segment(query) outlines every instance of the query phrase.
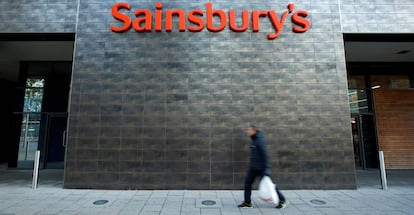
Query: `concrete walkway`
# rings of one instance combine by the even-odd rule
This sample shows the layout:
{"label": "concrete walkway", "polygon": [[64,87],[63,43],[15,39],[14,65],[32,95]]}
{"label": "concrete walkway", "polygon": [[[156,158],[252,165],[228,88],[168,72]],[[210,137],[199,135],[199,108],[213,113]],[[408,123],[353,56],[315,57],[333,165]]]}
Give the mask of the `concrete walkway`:
{"label": "concrete walkway", "polygon": [[[282,191],[290,202],[288,207],[284,209],[275,209],[273,204],[263,202],[257,199],[257,193],[253,192],[254,209],[238,209],[237,204],[243,200],[243,190],[232,191],[166,190],[142,191],[91,190],[62,189],[62,171],[50,170],[41,170],[38,189],[31,189],[31,171],[14,170],[0,171],[0,215],[11,214],[27,215],[36,214],[56,214],[60,215],[67,214],[104,214],[113,215],[117,214],[168,215],[186,214],[191,215],[228,215],[267,214],[363,214],[414,214],[414,171],[388,171],[389,191],[381,190],[378,171],[358,171],[358,190],[288,190]],[[207,206],[200,203],[206,200],[215,201],[215,205]],[[98,200],[107,200],[106,204],[98,205],[93,203]],[[326,204],[319,205],[323,200]]]}

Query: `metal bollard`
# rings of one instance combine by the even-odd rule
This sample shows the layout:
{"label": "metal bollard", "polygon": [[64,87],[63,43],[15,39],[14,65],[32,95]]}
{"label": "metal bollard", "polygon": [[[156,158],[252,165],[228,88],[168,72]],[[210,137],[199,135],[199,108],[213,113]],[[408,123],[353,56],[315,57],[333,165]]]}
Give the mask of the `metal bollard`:
{"label": "metal bollard", "polygon": [[383,151],[379,151],[380,170],[381,178],[382,189],[385,190],[387,190],[387,183],[385,167],[384,156]]}
{"label": "metal bollard", "polygon": [[32,189],[36,189],[38,184],[39,168],[40,154],[40,150],[37,150],[35,154],[34,166],[33,175],[32,185]]}

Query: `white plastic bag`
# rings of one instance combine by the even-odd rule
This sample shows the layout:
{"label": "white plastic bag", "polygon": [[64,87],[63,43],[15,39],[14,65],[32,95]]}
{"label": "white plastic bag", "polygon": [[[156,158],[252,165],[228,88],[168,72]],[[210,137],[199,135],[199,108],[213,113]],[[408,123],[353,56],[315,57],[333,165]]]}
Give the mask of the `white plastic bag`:
{"label": "white plastic bag", "polygon": [[279,202],[279,199],[275,189],[276,185],[274,184],[269,176],[264,176],[259,183],[259,191],[258,189],[260,199],[266,202],[272,202],[276,204],[280,203]]}

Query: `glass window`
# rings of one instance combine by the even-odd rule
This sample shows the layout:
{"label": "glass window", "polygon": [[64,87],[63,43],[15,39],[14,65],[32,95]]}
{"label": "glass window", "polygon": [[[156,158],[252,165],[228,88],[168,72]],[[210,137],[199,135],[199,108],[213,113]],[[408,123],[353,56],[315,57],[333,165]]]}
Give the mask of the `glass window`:
{"label": "glass window", "polygon": [[369,111],[367,97],[366,90],[362,89],[348,89],[349,102],[350,106],[350,110],[351,114],[356,113],[368,113]]}
{"label": "glass window", "polygon": [[363,89],[365,89],[366,88],[365,83],[365,76],[361,75],[351,75],[349,76],[348,77],[348,88]]}
{"label": "glass window", "polygon": [[41,78],[28,78],[26,82],[26,87],[25,92],[23,112],[19,147],[18,162],[19,167],[26,167],[24,161],[33,161],[34,159],[35,152],[38,148],[39,135],[40,129],[41,116],[42,104],[44,89],[44,84],[45,80]]}
{"label": "glass window", "polygon": [[374,75],[372,76],[371,77],[371,87],[376,86],[378,86],[385,89],[405,89],[410,88],[410,80],[408,76],[403,76],[405,75],[399,76],[394,76],[378,75]]}
{"label": "glass window", "polygon": [[43,95],[44,79],[43,79],[28,78],[26,84],[25,97],[24,104],[24,108],[23,112],[41,112],[41,110]]}

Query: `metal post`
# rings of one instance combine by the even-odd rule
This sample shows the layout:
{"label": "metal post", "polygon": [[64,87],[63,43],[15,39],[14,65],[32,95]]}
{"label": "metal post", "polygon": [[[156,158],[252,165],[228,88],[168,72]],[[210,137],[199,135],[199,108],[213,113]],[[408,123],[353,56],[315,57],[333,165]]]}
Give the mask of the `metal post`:
{"label": "metal post", "polygon": [[[25,155],[24,160],[27,160],[27,156],[29,148],[28,136],[28,132],[29,126],[28,127],[30,116],[29,118],[30,112],[28,112],[26,117],[25,124],[26,122],[25,128],[24,143],[23,145],[25,149]],[[29,102],[30,104],[30,101]]]}
{"label": "metal post", "polygon": [[383,151],[379,151],[380,170],[381,178],[382,189],[385,190],[387,190],[387,183],[385,167],[384,156]]}
{"label": "metal post", "polygon": [[37,150],[35,154],[34,167],[33,174],[32,189],[36,189],[38,184],[38,178],[39,168],[40,154],[40,150]]}

